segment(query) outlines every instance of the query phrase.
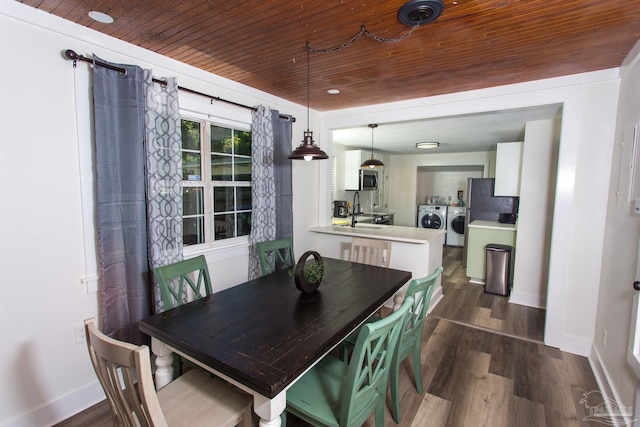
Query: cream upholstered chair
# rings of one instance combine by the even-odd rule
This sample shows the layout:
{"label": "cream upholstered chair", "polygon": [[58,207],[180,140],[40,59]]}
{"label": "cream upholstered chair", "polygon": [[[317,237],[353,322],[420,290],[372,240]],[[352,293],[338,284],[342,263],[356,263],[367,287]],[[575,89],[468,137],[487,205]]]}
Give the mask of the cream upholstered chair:
{"label": "cream upholstered chair", "polygon": [[218,379],[210,377],[206,372],[200,369],[191,370],[156,392],[152,377],[149,348],[145,345],[138,346],[113,339],[98,330],[94,318],[85,320],[85,329],[89,353],[93,366],[106,395],[113,417],[114,425],[123,426],[201,426],[234,426],[240,424],[244,427],[251,427],[251,398]]}
{"label": "cream upholstered chair", "polygon": [[[378,239],[373,239],[354,237],[351,242],[350,261],[360,263],[384,267],[388,268],[390,262],[392,243],[389,241]],[[377,313],[378,318],[381,314],[379,309]]]}
{"label": "cream upholstered chair", "polygon": [[350,261],[355,262],[385,267],[389,267],[392,243],[388,241],[377,239],[371,239],[355,237],[352,240],[351,246]]}

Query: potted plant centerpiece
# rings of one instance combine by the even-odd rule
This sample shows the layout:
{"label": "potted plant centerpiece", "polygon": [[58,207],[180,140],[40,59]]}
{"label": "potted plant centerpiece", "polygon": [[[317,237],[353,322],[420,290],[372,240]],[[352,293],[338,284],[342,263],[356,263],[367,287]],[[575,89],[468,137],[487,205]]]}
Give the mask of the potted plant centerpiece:
{"label": "potted plant centerpiece", "polygon": [[[305,293],[312,293],[318,289],[324,273],[324,267],[323,260],[319,253],[312,251],[306,251],[300,258],[295,267],[295,279],[296,287],[301,291]],[[309,259],[311,256],[313,259]]]}

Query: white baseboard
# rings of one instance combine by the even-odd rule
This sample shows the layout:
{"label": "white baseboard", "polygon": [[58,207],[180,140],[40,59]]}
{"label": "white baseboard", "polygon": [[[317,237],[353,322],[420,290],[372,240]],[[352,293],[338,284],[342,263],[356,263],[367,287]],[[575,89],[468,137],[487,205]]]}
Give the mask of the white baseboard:
{"label": "white baseboard", "polygon": [[576,337],[565,335],[563,335],[560,345],[548,344],[545,338],[545,345],[551,345],[552,347],[556,347],[563,351],[575,354],[586,357],[590,356],[592,344],[592,341]]}
{"label": "white baseboard", "polygon": [[[588,358],[590,365],[599,388],[604,397],[605,398],[615,400],[613,401],[622,403],[623,401],[620,396],[615,387],[614,387],[606,368],[602,363],[597,347],[593,343],[591,353]],[[630,417],[625,415],[625,424],[630,427],[634,424]]]}
{"label": "white baseboard", "polygon": [[508,302],[535,308],[546,309],[546,298],[536,295],[521,293],[512,291]]}
{"label": "white baseboard", "polygon": [[102,401],[106,398],[100,383],[97,380],[89,384],[72,392],[58,398],[57,399],[14,418],[0,423],[0,427],[34,427],[51,426],[60,422]]}

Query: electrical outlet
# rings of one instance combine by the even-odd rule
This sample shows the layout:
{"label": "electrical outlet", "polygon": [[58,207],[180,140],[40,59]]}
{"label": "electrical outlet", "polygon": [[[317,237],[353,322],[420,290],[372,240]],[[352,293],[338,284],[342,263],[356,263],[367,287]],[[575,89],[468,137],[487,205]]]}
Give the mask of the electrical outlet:
{"label": "electrical outlet", "polygon": [[86,342],[85,330],[84,325],[77,325],[74,327],[75,343],[78,344],[82,344]]}
{"label": "electrical outlet", "polygon": [[602,341],[603,347],[606,347],[607,343],[607,338],[608,332],[606,328],[604,329],[603,330],[602,337]]}

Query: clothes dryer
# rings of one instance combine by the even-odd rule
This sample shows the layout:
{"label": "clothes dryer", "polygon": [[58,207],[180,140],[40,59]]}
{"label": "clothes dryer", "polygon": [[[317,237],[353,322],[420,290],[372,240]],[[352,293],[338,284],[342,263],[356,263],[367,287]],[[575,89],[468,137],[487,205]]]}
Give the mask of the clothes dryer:
{"label": "clothes dryer", "polygon": [[449,206],[447,212],[447,228],[446,245],[464,247],[464,242],[466,207],[459,207]]}
{"label": "clothes dryer", "polygon": [[417,226],[423,228],[429,228],[433,229],[446,230],[447,218],[447,206],[441,205],[418,205]]}

